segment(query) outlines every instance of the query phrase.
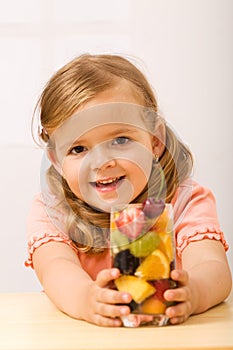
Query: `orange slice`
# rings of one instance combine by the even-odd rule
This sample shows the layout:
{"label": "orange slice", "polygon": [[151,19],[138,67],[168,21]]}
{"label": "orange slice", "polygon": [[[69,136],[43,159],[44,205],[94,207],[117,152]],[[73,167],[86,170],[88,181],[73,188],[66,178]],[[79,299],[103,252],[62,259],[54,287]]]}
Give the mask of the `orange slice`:
{"label": "orange slice", "polygon": [[140,303],[145,299],[155,293],[156,289],[150,284],[144,280],[136,277],[134,276],[129,275],[125,276],[122,276],[115,280],[115,284],[118,290],[130,293],[133,299],[136,303]]}
{"label": "orange slice", "polygon": [[153,231],[154,230],[157,232],[166,232],[170,230],[170,227],[172,223],[169,217],[169,214],[167,208],[165,208],[163,212],[156,221],[153,227]]}
{"label": "orange slice", "polygon": [[160,250],[167,256],[169,263],[174,260],[174,250],[173,245],[172,238],[171,234],[166,233],[164,234],[161,233],[160,235],[159,233],[160,241],[158,248]]}
{"label": "orange slice", "polygon": [[140,311],[144,312],[142,313],[153,314],[164,314],[166,307],[166,306],[164,303],[157,299],[153,296],[144,301],[141,306]]}
{"label": "orange slice", "polygon": [[170,264],[166,256],[161,250],[157,249],[150,254],[150,255],[145,258],[141,264],[140,264],[135,273],[135,276],[143,278],[147,280],[161,279],[165,278],[169,278],[170,272]]}

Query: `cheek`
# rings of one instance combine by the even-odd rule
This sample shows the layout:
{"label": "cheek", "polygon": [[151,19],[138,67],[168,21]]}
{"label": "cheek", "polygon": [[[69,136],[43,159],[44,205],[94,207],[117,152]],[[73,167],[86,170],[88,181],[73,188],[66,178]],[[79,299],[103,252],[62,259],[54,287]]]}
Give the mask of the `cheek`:
{"label": "cheek", "polygon": [[131,177],[135,180],[133,181],[145,181],[147,182],[150,176],[152,168],[152,159],[150,156],[150,158],[138,161],[132,162],[127,162],[124,166],[130,176]]}
{"label": "cheek", "polygon": [[133,169],[129,172],[133,173],[132,172],[132,170],[135,172],[138,174],[141,174],[141,176],[146,177],[148,181],[148,179],[150,175],[152,167],[153,158],[153,154],[150,148],[138,143],[136,143],[133,150],[124,154],[125,159],[128,159],[128,164],[126,169],[128,168]]}
{"label": "cheek", "polygon": [[140,194],[148,182],[152,167],[152,163],[149,163],[147,168],[146,169],[132,163],[128,162],[127,165],[126,169],[127,169],[129,179],[134,189],[134,195],[135,197]]}
{"label": "cheek", "polygon": [[133,172],[134,172],[134,174],[132,178],[132,180],[134,183],[135,188],[138,190],[138,191],[143,189],[146,185],[148,181],[148,176],[143,170],[139,168],[135,168]]}
{"label": "cheek", "polygon": [[65,179],[67,182],[71,190],[76,194],[79,189],[79,172],[80,166],[76,163],[71,163],[67,161],[66,160],[63,164],[62,169],[62,174]]}

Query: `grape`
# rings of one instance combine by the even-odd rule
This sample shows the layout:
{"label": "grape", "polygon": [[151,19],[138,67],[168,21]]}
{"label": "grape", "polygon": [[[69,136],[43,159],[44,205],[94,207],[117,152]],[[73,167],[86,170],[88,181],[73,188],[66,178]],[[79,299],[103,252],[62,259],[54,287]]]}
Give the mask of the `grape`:
{"label": "grape", "polygon": [[153,231],[149,231],[148,233],[136,240],[131,243],[129,247],[130,251],[134,256],[139,258],[144,257],[145,257],[153,252],[159,245],[160,241],[160,237]]}
{"label": "grape", "polygon": [[147,198],[143,203],[143,211],[145,215],[149,218],[154,219],[161,215],[165,207],[165,204],[163,200],[156,200],[155,198],[151,197],[152,198]]}
{"label": "grape", "polygon": [[111,233],[111,244],[112,246],[116,246],[120,248],[120,247],[125,246],[129,243],[129,241],[127,237],[119,231],[117,230],[112,230]]}

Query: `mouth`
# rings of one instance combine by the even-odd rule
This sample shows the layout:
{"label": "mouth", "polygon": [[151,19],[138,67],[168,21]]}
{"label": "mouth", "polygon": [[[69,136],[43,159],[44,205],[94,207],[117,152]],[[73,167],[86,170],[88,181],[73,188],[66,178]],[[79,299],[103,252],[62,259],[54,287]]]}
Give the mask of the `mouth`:
{"label": "mouth", "polygon": [[124,180],[125,176],[119,176],[121,177],[116,177],[99,180],[95,182],[90,182],[90,184],[94,187],[99,190],[107,190],[107,189],[111,190],[115,188],[117,186]]}

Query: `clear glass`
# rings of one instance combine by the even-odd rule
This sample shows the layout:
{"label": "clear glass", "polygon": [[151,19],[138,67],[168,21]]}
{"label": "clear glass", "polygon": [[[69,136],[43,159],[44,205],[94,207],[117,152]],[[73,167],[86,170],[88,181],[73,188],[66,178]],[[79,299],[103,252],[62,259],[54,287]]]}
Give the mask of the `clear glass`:
{"label": "clear glass", "polygon": [[111,223],[110,238],[111,246],[112,266],[120,269],[122,275],[115,282],[115,288],[121,291],[129,292],[132,296],[133,300],[129,305],[131,309],[131,314],[121,318],[125,327],[135,327],[143,325],[152,325],[163,326],[168,324],[169,320],[165,313],[166,308],[172,304],[164,299],[163,294],[165,290],[177,287],[176,284],[170,277],[171,270],[175,268],[175,252],[173,222],[173,212],[172,205],[159,201],[150,198],[145,204],[132,204],[124,205],[112,209],[111,214]]}

